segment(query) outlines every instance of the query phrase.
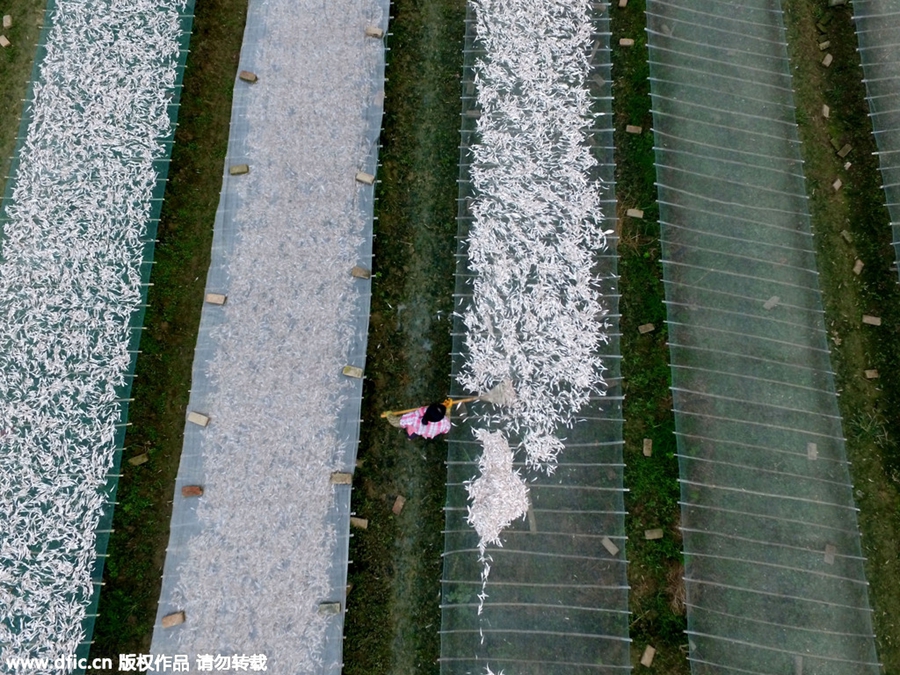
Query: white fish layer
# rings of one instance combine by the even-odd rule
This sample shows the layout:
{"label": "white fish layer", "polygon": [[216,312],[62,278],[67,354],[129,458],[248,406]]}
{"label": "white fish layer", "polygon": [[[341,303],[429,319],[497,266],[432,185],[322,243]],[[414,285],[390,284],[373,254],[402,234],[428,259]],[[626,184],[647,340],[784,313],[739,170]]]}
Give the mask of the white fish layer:
{"label": "white fish layer", "polygon": [[107,505],[101,491],[114,458],[116,424],[121,422],[116,389],[124,385],[130,365],[131,318],[141,302],[141,271],[152,192],[159,178],[153,163],[168,153],[162,139],[172,131],[168,107],[175,82],[184,3],[180,0],[58,1],[47,37],[46,49],[26,112],[32,117],[22,148],[0,242],[0,657],[21,656],[54,658],[74,654],[83,637],[82,622],[93,593],[91,575],[95,562],[95,531]]}
{"label": "white fish layer", "polygon": [[483,446],[483,452],[478,461],[480,476],[466,483],[466,488],[470,501],[467,520],[474,527],[480,538],[480,553],[483,557],[488,544],[501,545],[500,534],[512,521],[527,514],[528,506],[528,487],[517,471],[513,469],[514,453],[501,432],[489,432],[479,428],[474,433]]}
{"label": "white fish layer", "polygon": [[518,399],[514,405],[498,408],[490,422],[522,440],[528,465],[552,471],[563,444],[557,434],[560,427],[569,427],[592,393],[605,391],[598,346],[607,340],[603,309],[592,269],[596,254],[605,247],[607,233],[602,229],[601,184],[591,175],[596,164],[586,136],[594,118],[587,85],[592,26],[590,0],[472,0],[476,11],[478,44],[486,51],[475,63],[479,142],[472,147],[471,177],[475,195],[468,255],[474,278],[473,301],[464,314],[469,355],[459,381],[469,390],[484,391],[508,377],[514,382]]}
{"label": "white fish layer", "polygon": [[[353,180],[372,152],[368,107],[380,99],[383,41],[364,37],[366,25],[387,25],[379,4],[354,0],[313,1],[252,1],[251,6],[242,63],[260,77],[254,85],[237,84],[228,163],[250,163],[250,174],[225,178],[213,265],[229,298],[224,306],[204,309],[192,396],[212,418],[193,452],[202,453],[203,496],[195,506],[177,500],[172,523],[190,522],[189,536],[174,536],[168,552],[161,612],[184,610],[188,621],[172,630],[156,628],[152,650],[158,654],[206,654],[227,653],[266,654],[269,673],[340,672],[340,645],[326,640],[336,619],[319,613],[319,602],[343,600],[345,587],[332,585],[335,568],[347,565],[341,553],[347,534],[334,526],[335,489],[329,474],[342,465],[341,452],[348,448],[342,427],[359,422],[340,417],[352,396],[358,396],[358,381],[340,375],[368,302],[361,281],[350,276],[350,267],[358,263],[372,220],[360,200],[370,188]],[[192,465],[183,456],[181,472]]]}

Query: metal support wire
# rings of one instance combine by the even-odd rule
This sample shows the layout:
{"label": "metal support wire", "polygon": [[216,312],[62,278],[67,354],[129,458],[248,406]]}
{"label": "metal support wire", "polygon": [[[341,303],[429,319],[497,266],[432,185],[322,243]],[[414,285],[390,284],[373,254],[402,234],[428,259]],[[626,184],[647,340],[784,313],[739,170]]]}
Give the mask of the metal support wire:
{"label": "metal support wire", "polygon": [[[686,584],[693,584],[749,593],[750,594],[782,599],[792,601],[797,604],[808,603],[821,605],[829,607],[854,610],[869,614],[873,611],[871,608],[832,602],[810,598],[802,596],[767,591],[735,585],[720,583],[699,579],[686,577],[683,579]],[[733,639],[721,635],[720,639],[728,640]],[[686,632],[690,633],[690,628]]]}
{"label": "metal support wire", "polygon": [[683,460],[687,463],[695,461],[707,463],[733,469],[739,469],[743,472],[745,471],[749,474],[759,473],[771,475],[773,479],[777,477],[798,478],[806,482],[810,481],[819,482],[824,484],[837,486],[842,490],[846,491],[847,495],[852,499],[852,486],[842,482],[821,478],[807,474],[803,474],[795,473],[778,469],[767,469],[762,467],[736,462],[730,462],[717,460],[679,453],[676,453],[676,457]]}
{"label": "metal support wire", "polygon": [[[705,26],[704,30],[709,31],[713,34],[718,33],[722,33],[726,35],[726,40],[732,39],[736,37],[780,46],[786,49],[788,45],[786,41],[782,40],[771,40],[758,35],[749,34],[745,31],[733,31],[717,26]],[[675,24],[679,24],[692,27],[696,25],[695,21],[690,21],[654,12],[649,8],[644,12],[648,18],[662,20]],[[653,35],[664,39],[671,36],[662,31],[656,31],[648,27],[647,30]],[[687,8],[681,8],[688,11]]]}
{"label": "metal support wire", "polygon": [[829,635],[844,637],[858,637],[868,639],[874,637],[871,633],[859,633],[835,631],[821,628],[809,628],[801,624],[793,625],[751,618],[744,615],[736,615],[731,613],[693,604],[689,601],[685,601],[685,605],[696,611],[713,614],[715,615],[743,621],[782,628],[812,632],[819,632]]}
{"label": "metal support wire", "polygon": [[[755,304],[765,300],[765,298],[748,296],[721,290],[703,288],[705,294],[715,295]],[[809,308],[779,301],[779,306],[789,309],[793,312],[805,312],[814,315],[823,315],[823,309]],[[664,284],[684,288],[693,288],[694,284],[678,281],[664,280]],[[771,363],[783,363],[782,361],[772,360]],[[833,374],[829,368],[823,371]],[[687,347],[689,345],[681,345]]]}

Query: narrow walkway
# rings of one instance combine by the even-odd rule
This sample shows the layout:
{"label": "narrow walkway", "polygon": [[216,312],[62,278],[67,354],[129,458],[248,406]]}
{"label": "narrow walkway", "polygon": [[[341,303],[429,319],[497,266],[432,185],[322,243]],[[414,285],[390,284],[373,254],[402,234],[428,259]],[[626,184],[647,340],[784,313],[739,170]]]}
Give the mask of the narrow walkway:
{"label": "narrow walkway", "polygon": [[757,0],[739,5],[721,0],[706,0],[688,7],[651,0],[647,8],[661,228],[681,483],[690,655],[694,672],[787,673],[878,673],[857,523],[822,314],[781,13],[777,0]]}
{"label": "narrow walkway", "polygon": [[184,448],[175,491],[171,535],[152,650],[155,654],[199,656],[265,656],[268,672],[340,673],[350,498],[350,482],[331,473],[353,471],[358,435],[362,369],[365,361],[370,281],[350,274],[354,265],[370,269],[373,191],[383,98],[384,48],[381,36],[388,22],[388,2],[291,3],[251,1],[239,69],[254,74],[235,83],[230,140],[196,353]]}

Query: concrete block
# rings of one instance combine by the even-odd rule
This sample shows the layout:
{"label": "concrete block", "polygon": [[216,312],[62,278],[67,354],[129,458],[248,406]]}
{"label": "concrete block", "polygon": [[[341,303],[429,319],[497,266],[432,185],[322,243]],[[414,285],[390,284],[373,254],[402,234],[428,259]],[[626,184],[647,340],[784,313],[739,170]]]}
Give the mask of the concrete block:
{"label": "concrete block", "polygon": [[641,126],[633,125],[626,125],[626,129],[625,129],[627,133],[636,134],[641,134],[643,130]]}
{"label": "concrete block", "polygon": [[206,427],[209,423],[210,417],[201,413],[195,412],[193,411],[188,414],[187,421],[202,427]]}
{"label": "concrete block", "polygon": [[864,264],[861,260],[857,259],[855,262],[853,269],[853,273],[856,275],[860,275],[863,268],[864,268]]}
{"label": "concrete block", "polygon": [[643,441],[642,452],[645,457],[649,457],[652,456],[652,449],[653,443],[652,439],[644,438]]}
{"label": "concrete block", "polygon": [[656,651],[654,647],[647,645],[644,651],[640,660],[641,665],[647,667],[651,667]]}
{"label": "concrete block", "polygon": [[249,173],[250,168],[248,164],[239,164],[237,165],[231,165],[229,169],[229,175],[241,175]]}
{"label": "concrete block", "polygon": [[129,464],[134,466],[138,466],[143,464],[149,461],[149,457],[147,453],[143,453],[132,457],[128,460]]}
{"label": "concrete block", "polygon": [[337,471],[332,473],[330,479],[331,484],[338,485],[352,485],[352,474],[347,472],[341,472]]}
{"label": "concrete block", "polygon": [[5,35],[0,35],[0,47],[6,48],[12,45],[11,44],[11,43]]}
{"label": "concrete block", "polygon": [[185,622],[186,618],[184,610],[178,612],[172,613],[165,616],[161,619],[161,626],[164,628],[170,628],[181,624]]}
{"label": "concrete block", "polygon": [[633,208],[626,210],[626,215],[633,218],[642,219],[644,214],[643,210]]}
{"label": "concrete block", "polygon": [[207,293],[205,297],[205,301],[209,304],[220,305],[224,305],[228,297],[224,294],[216,293]]}
{"label": "concrete block", "polygon": [[841,233],[842,238],[848,243],[852,243],[853,242],[853,238],[851,233],[850,232],[846,230],[842,230]]}
{"label": "concrete block", "polygon": [[407,498],[398,495],[392,507],[392,512],[396,515],[400,515],[404,507]]}
{"label": "concrete block", "polygon": [[365,29],[365,35],[372,38],[381,39],[384,35],[384,31],[380,28],[376,26],[367,26]]}
{"label": "concrete block", "polygon": [[866,369],[864,372],[866,378],[869,379],[877,379],[879,376],[877,369]]}
{"label": "concrete block", "polygon": [[817,444],[813,442],[809,442],[807,445],[807,455],[808,459],[814,461],[818,459],[818,455]]}
{"label": "concrete block", "polygon": [[363,279],[368,279],[372,276],[370,270],[360,266],[354,266],[350,272],[352,277]]}
{"label": "concrete block", "polygon": [[663,538],[663,530],[660,528],[656,528],[654,529],[650,529],[645,531],[645,540],[657,540]]}
{"label": "concrete block", "polygon": [[822,110],[822,116],[827,119],[829,118],[830,114],[830,109],[828,105],[824,104],[823,103]]}
{"label": "concrete block", "polygon": [[655,325],[651,323],[647,323],[639,326],[638,329],[640,334],[646,334],[655,331]]}
{"label": "concrete block", "polygon": [[366,530],[368,527],[368,519],[351,516],[349,522],[351,527]]}
{"label": "concrete block", "polygon": [[844,158],[849,154],[853,147],[849,144],[844,144],[837,153],[839,157]]}
{"label": "concrete block", "polygon": [[780,296],[772,296],[764,303],[763,308],[766,310],[770,310],[777,306],[780,301]]}
{"label": "concrete block", "polygon": [[11,15],[4,15],[2,19],[2,25],[3,29],[8,29],[12,27],[12,19]]}
{"label": "concrete block", "polygon": [[828,67],[832,64],[833,60],[833,56],[829,53],[827,53],[823,59],[822,61],[822,65],[827,68]]}
{"label": "concrete block", "polygon": [[363,378],[363,369],[356,366],[348,365],[343,367],[342,374],[346,376],[359,379]]}
{"label": "concrete block", "polygon": [[612,541],[609,537],[604,536],[601,541],[602,544],[607,551],[613,556],[617,556],[620,550]]}
{"label": "concrete block", "polygon": [[840,178],[838,178],[833,182],[832,186],[835,192],[839,191],[841,188],[843,183],[842,182]]}
{"label": "concrete block", "polygon": [[255,83],[258,81],[258,77],[254,72],[244,70],[239,72],[238,76],[240,80],[250,83]]}
{"label": "concrete block", "polygon": [[826,564],[833,565],[835,560],[836,551],[836,547],[832,544],[826,544],[825,549],[824,557],[824,561]]}
{"label": "concrete block", "polygon": [[182,497],[189,498],[195,497],[199,497],[203,495],[203,487],[196,485],[191,485],[187,486],[183,486],[181,490]]}
{"label": "concrete block", "polygon": [[629,38],[621,38],[619,41],[619,46],[626,47],[630,47],[634,45],[634,40]]}
{"label": "concrete block", "polygon": [[863,315],[862,319],[862,323],[868,325],[877,326],[881,326],[881,318],[876,316],[868,315]]}
{"label": "concrete block", "polygon": [[356,172],[355,179],[356,181],[367,185],[373,185],[375,181],[375,176],[371,174],[364,172]]}

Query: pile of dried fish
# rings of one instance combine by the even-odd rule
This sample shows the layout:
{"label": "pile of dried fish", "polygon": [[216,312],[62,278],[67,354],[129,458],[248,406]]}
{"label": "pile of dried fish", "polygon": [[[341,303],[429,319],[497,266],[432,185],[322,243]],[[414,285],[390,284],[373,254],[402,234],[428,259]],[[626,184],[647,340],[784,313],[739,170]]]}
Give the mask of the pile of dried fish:
{"label": "pile of dried fish", "polygon": [[489,432],[480,428],[474,433],[483,446],[483,452],[478,461],[480,476],[465,485],[471,502],[468,508],[468,523],[474,527],[480,538],[479,549],[483,556],[488,544],[501,545],[500,534],[512,521],[525,515],[528,508],[528,489],[525,482],[517,471],[513,469],[514,453],[501,432]]}

